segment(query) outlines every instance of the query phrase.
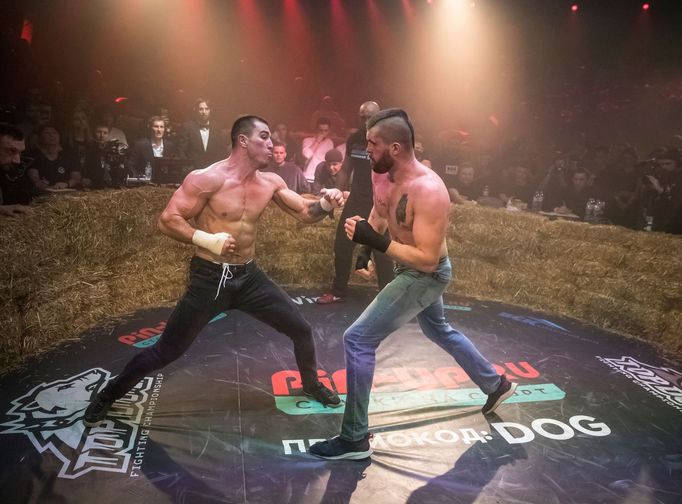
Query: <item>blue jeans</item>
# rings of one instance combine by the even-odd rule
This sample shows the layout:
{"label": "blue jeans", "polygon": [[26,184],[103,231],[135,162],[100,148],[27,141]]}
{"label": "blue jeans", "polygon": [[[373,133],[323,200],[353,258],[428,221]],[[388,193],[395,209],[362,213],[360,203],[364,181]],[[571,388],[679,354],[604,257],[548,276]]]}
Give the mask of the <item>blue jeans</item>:
{"label": "blue jeans", "polygon": [[396,277],[377,296],[361,315],[344,333],[344,341],[347,375],[347,398],[340,437],[349,441],[360,441],[368,431],[368,404],[376,360],[376,349],[386,337],[416,316],[423,333],[452,356],[478,387],[486,394],[494,392],[501,382],[494,368],[480,353],[468,338],[448,324],[444,316],[442,295],[452,276],[451,266],[448,256],[440,260],[437,270],[432,273],[425,273],[403,266],[396,266]]}

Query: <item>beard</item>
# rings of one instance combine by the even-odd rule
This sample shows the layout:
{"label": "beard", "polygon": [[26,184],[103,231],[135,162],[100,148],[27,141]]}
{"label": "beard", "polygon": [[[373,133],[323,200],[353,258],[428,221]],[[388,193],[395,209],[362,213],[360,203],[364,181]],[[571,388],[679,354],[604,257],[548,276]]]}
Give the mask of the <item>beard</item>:
{"label": "beard", "polygon": [[375,162],[372,161],[372,170],[376,173],[380,174],[384,174],[388,172],[392,169],[394,162],[386,150],[384,152],[379,160]]}

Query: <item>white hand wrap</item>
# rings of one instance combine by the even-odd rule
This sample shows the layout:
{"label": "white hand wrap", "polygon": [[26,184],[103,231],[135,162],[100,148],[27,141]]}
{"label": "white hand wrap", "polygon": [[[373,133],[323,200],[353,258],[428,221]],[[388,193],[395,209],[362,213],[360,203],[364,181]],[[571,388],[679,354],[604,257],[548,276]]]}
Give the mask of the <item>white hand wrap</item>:
{"label": "white hand wrap", "polygon": [[209,251],[216,255],[221,255],[224,243],[232,236],[228,233],[224,232],[214,233],[208,233],[197,229],[194,233],[192,239],[192,243]]}
{"label": "white hand wrap", "polygon": [[335,207],[323,196],[320,200],[320,205],[322,209],[326,212],[332,211],[331,210]]}

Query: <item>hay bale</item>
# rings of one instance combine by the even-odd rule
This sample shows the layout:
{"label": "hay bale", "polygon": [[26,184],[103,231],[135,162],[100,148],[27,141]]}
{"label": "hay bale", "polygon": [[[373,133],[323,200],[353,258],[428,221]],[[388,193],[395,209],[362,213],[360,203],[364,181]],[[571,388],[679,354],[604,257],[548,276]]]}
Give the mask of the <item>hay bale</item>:
{"label": "hay bale", "polygon": [[[0,273],[0,317],[3,329],[0,339],[0,374],[14,368],[31,356],[44,352],[61,342],[76,338],[89,327],[105,324],[141,308],[171,303],[183,293],[187,278],[187,263],[194,250],[159,233],[155,223],[171,194],[169,189],[145,187],[139,189],[88,193],[47,199],[36,206],[34,214],[22,220],[0,220],[0,249],[6,265]],[[454,207],[446,239],[453,262],[454,280],[447,289],[450,293],[523,306],[540,311],[561,314],[651,341],[670,352],[682,356],[682,239],[657,233],[639,233],[620,228],[562,221],[550,221],[536,215],[483,208]],[[266,209],[259,225],[256,260],[275,281],[285,285],[328,286],[333,276],[333,241],[338,220],[326,219],[312,226],[303,225],[273,206]],[[351,283],[361,285],[374,284],[352,275]]]}

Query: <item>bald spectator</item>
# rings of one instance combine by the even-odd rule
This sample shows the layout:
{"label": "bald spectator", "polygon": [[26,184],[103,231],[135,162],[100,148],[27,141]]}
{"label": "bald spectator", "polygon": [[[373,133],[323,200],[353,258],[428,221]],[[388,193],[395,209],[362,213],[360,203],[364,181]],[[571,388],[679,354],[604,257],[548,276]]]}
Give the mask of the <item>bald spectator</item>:
{"label": "bald spectator", "polygon": [[[372,169],[367,151],[366,121],[381,109],[375,101],[366,101],[360,107],[358,113],[358,130],[348,136],[346,143],[348,153],[344,158],[341,171],[336,176],[337,188],[344,190],[351,190],[338,222],[334,244],[334,277],[331,289],[317,299],[317,303],[322,305],[345,301],[348,291],[348,286],[356,243],[347,238],[344,227],[346,219],[356,215],[367,218],[373,205]],[[376,250],[372,252],[373,265],[367,268],[375,271],[377,283],[381,289],[393,279],[393,262],[388,256]]]}

